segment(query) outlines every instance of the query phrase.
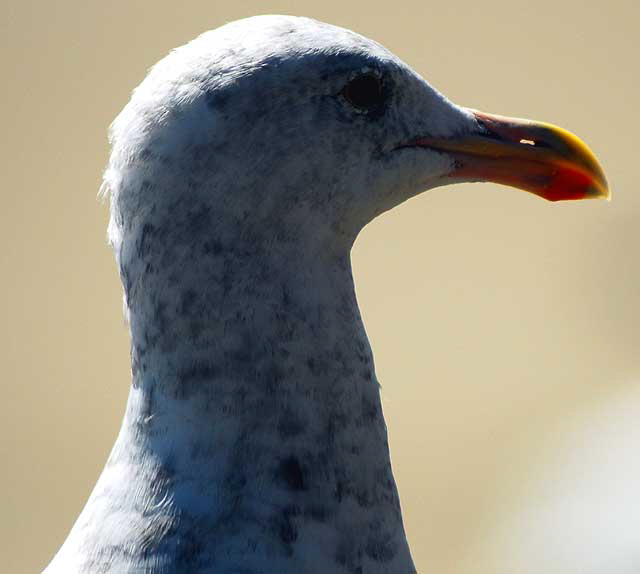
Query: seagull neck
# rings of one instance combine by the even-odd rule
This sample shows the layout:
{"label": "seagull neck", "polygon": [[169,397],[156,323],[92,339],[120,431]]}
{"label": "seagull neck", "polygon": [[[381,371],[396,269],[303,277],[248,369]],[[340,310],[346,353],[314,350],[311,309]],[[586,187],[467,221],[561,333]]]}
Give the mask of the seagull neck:
{"label": "seagull neck", "polygon": [[[231,384],[248,384],[253,390],[276,393],[287,388],[276,384],[276,380],[292,379],[286,370],[305,364],[310,372],[302,378],[307,383],[316,378],[324,383],[324,376],[314,377],[312,366],[320,354],[329,352],[365,363],[372,380],[373,376],[371,353],[357,305],[348,248],[340,251],[291,246],[270,245],[253,250],[235,244],[232,254],[213,247],[213,257],[200,257],[198,270],[184,264],[179,277],[157,273],[147,284],[141,284],[129,311],[132,341],[133,386],[180,400],[201,393],[215,393],[221,381],[229,379]],[[330,366],[337,363],[328,355],[324,361]]]}
{"label": "seagull neck", "polygon": [[202,263],[198,275],[181,277],[180,295],[169,301],[161,297],[164,278],[157,278],[137,294],[136,305],[131,307],[133,385],[122,430],[108,466],[128,467],[128,489],[155,501],[148,508],[171,507],[173,533],[194,529],[193,537],[215,537],[221,571],[263,572],[265,559],[279,572],[413,572],[389,458],[387,436],[371,352],[356,303],[348,250],[341,254],[326,250],[311,258],[271,247],[268,252],[225,258],[221,251]]}
{"label": "seagull neck", "polygon": [[131,422],[150,419],[172,418],[187,411],[198,436],[208,432],[219,433],[217,425],[224,423],[226,437],[248,431],[254,424],[277,432],[277,443],[301,435],[306,438],[305,429],[318,433],[331,423],[330,433],[336,431],[337,412],[349,419],[367,403],[370,416],[383,425],[372,355],[357,305],[348,249],[341,253],[326,249],[311,250],[308,246],[295,251],[272,245],[255,253],[236,247],[234,257],[225,257],[220,253],[200,265],[207,271],[180,276],[180,286],[172,297],[167,296],[166,280],[158,275],[138,292],[130,311],[133,390],[141,399],[131,405],[127,415]]}

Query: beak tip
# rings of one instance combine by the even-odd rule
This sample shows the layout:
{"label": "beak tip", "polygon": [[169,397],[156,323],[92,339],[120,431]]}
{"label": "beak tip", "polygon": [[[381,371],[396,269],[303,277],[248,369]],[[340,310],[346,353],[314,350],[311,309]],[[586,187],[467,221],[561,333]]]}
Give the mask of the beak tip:
{"label": "beak tip", "polygon": [[603,184],[591,186],[586,195],[585,198],[590,199],[598,199],[605,200],[610,203],[611,199],[611,192],[607,184],[603,182]]}

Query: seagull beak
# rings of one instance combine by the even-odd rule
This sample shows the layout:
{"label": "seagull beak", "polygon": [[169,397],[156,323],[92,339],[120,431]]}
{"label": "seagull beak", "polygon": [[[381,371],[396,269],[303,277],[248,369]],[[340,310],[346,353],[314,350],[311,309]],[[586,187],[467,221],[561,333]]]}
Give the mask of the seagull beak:
{"label": "seagull beak", "polygon": [[460,134],[451,138],[420,138],[411,143],[412,146],[425,147],[450,154],[454,159],[454,169],[446,177],[461,181],[489,181],[514,187],[533,193],[550,201],[571,200],[594,198],[610,199],[608,185],[602,169],[593,153],[577,136],[559,127],[550,124],[489,114],[469,109],[480,128],[477,132]]}

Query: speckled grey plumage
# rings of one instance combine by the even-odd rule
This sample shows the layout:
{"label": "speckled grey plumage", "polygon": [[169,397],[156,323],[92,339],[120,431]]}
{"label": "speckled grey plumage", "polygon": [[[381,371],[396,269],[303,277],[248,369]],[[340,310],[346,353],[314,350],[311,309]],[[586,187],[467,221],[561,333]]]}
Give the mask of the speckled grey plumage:
{"label": "speckled grey plumage", "polygon": [[[117,257],[131,333],[132,387],[122,428],[105,468],[82,514],[45,574],[201,573],[206,574],[410,574],[415,572],[404,531],[371,351],[359,314],[350,267],[350,247],[361,228],[375,216],[426,189],[445,183],[452,159],[429,150],[395,149],[405,141],[423,135],[450,135],[475,126],[471,114],[447,101],[407,66],[381,46],[349,31],[305,18],[262,16],[235,22],[201,36],[167,56],[151,70],[111,128],[112,155],[105,176],[105,189],[111,196],[110,239]],[[365,68],[381,77],[388,95],[384,108],[372,114],[358,112],[339,92],[348,80]]]}

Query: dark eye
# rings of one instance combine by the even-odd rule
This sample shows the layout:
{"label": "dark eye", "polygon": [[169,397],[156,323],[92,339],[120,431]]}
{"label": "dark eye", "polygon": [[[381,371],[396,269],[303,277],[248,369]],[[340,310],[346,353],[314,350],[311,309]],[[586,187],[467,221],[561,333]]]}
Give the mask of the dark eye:
{"label": "dark eye", "polygon": [[343,89],[342,93],[345,99],[354,107],[364,111],[369,111],[382,105],[385,99],[385,96],[381,79],[372,73],[364,73],[353,78]]}

